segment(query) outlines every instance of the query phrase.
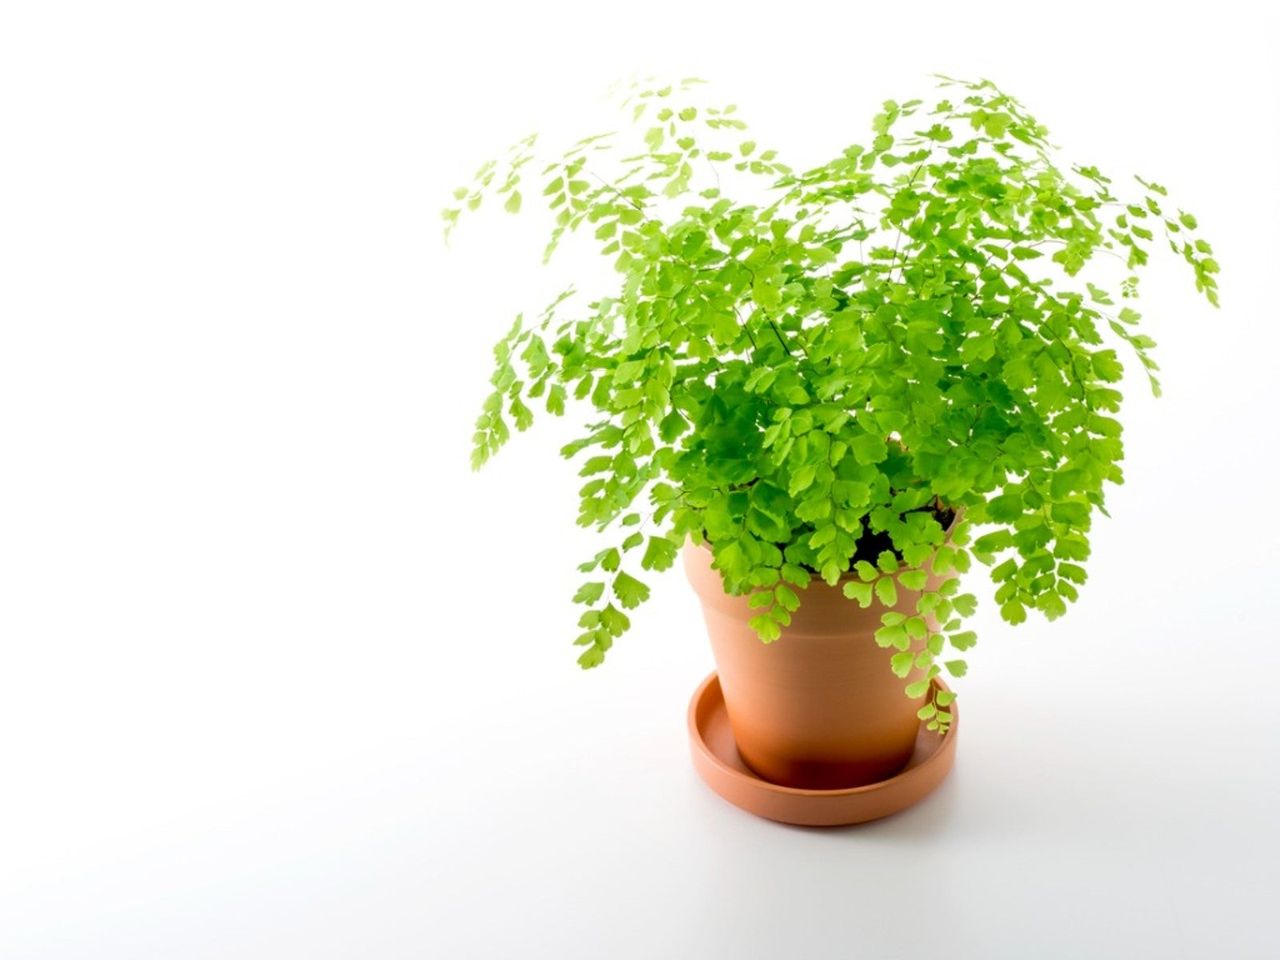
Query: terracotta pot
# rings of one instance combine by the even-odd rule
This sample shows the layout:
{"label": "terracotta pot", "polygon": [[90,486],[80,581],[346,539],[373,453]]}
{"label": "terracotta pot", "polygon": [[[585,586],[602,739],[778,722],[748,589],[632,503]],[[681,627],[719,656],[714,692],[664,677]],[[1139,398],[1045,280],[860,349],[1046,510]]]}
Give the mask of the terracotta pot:
{"label": "terracotta pot", "polygon": [[[920,723],[916,713],[925,700],[907,698],[903,686],[922,675],[919,670],[906,680],[891,673],[890,660],[896,650],[879,648],[873,637],[887,608],[875,601],[865,610],[817,577],[800,594],[801,605],[779,639],[766,645],[748,624],[754,614],[746,598],[727,595],[708,548],[689,543],[683,549],[684,566],[702,605],[728,717],[741,759],[755,774],[774,783],[797,788],[830,789],[870,784],[900,772],[911,757]],[[895,610],[914,615],[917,594],[900,588]],[[931,578],[927,588],[934,589],[943,578]]]}

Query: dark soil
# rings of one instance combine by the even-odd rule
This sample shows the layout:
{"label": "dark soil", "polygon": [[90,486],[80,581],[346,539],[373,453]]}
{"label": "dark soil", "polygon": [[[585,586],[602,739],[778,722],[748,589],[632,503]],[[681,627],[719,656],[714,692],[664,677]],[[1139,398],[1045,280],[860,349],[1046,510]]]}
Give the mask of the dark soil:
{"label": "dark soil", "polygon": [[[899,551],[894,548],[888,532],[875,532],[866,529],[856,543],[855,552],[851,562],[851,566],[861,560],[866,560],[874,565],[881,553],[887,550],[891,552],[901,561],[902,557]],[[955,518],[955,511],[948,508],[929,506],[913,512],[929,512],[945,531],[950,527]]]}

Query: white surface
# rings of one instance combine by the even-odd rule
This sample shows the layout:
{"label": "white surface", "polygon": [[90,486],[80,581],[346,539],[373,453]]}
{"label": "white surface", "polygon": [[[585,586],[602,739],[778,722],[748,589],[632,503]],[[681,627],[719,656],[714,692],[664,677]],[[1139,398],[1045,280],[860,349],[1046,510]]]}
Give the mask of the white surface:
{"label": "white surface", "polygon": [[[1278,838],[1275,441],[1277,84],[1274,15],[1228,4],[1130,15],[1122,5],[761,5],[482,8],[428,14],[426,4],[9,4],[0,23],[0,258],[0,956],[8,960],[263,958],[1102,958],[1275,956]],[[1223,264],[1221,313],[1189,300],[1189,278],[1167,269],[1145,283],[1168,394],[1159,402],[1129,387],[1127,486],[1114,492],[1081,601],[1062,622],[1007,629],[984,604],[963,709],[958,768],[936,796],[899,818],[843,832],[795,830],[750,818],[709,794],[686,762],[685,700],[711,664],[693,596],[674,571],[602,669],[583,676],[571,662],[573,567],[593,541],[572,527],[574,478],[553,452],[562,427],[521,438],[478,478],[464,464],[493,341],[517,309],[538,309],[563,275],[537,269],[537,228],[495,216],[464,223],[449,254],[438,240],[438,207],[477,163],[532,127],[573,132],[610,82],[637,69],[702,74],[799,163],[863,138],[879,100],[929,92],[928,71],[990,76],[1029,103],[1075,159],[1160,178],[1199,217]]]}

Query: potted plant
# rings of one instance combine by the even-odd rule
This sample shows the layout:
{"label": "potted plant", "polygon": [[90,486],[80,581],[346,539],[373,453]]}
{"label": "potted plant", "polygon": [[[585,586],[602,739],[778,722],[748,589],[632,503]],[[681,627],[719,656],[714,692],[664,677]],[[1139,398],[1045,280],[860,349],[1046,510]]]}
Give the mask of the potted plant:
{"label": "potted plant", "polygon": [[697,80],[661,87],[632,85],[624,104],[640,132],[633,147],[615,133],[592,136],[536,165],[533,136],[482,169],[445,212],[446,232],[491,194],[516,213],[526,192],[542,199],[555,217],[546,257],[571,233],[587,233],[618,271],[616,290],[580,305],[568,290],[532,323],[519,318],[495,347],[496,367],[474,438],[473,466],[479,467],[541,408],[558,417],[573,403],[591,410],[584,432],[561,452],[580,461],[580,522],[610,537],[581,567],[579,663],[598,666],[650,593],[645,574],[671,568],[682,549],[712,636],[719,687],[741,763],[736,772],[793,801],[892,783],[918,749],[918,734],[954,748],[955,698],[943,676],[962,677],[975,634],[964,625],[979,601],[958,585],[974,559],[987,565],[1001,616],[1016,625],[1034,611],[1051,619],[1063,615],[1085,581],[1091,517],[1104,509],[1106,485],[1122,482],[1121,349],[1132,352],[1157,395],[1156,361],[1134,305],[1150,250],[1167,245],[1192,271],[1196,289],[1216,305],[1216,265],[1192,215],[1172,207],[1163,186],[1140,178],[1125,192],[1094,166],[1059,166],[1043,125],[994,84],[941,78],[938,100],[885,101],[869,140],[814,168],[795,169],[748,137],[735,108],[697,102]]}

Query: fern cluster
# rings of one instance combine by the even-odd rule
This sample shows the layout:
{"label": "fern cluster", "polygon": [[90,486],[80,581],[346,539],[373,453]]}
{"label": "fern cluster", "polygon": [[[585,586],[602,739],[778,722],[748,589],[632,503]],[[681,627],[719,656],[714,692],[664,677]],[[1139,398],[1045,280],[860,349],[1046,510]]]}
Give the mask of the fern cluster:
{"label": "fern cluster", "polygon": [[[1032,610],[1057,618],[1085,583],[1092,515],[1105,509],[1106,484],[1122,482],[1121,349],[1134,355],[1158,394],[1157,365],[1134,303],[1150,250],[1167,245],[1193,271],[1196,287],[1215,305],[1217,265],[1191,214],[1172,208],[1161,185],[1139,178],[1126,196],[1094,166],[1059,166],[1042,125],[994,84],[941,78],[939,99],[884,103],[869,139],[819,166],[798,171],[748,137],[734,107],[703,105],[695,82],[632,89],[625,103],[636,135],[597,134],[540,163],[532,136],[480,171],[445,212],[446,232],[491,194],[516,213],[526,193],[538,195],[555,217],[546,257],[571,232],[588,233],[620,277],[613,294],[577,307],[569,290],[532,323],[519,318],[495,348],[496,370],[475,434],[473,464],[479,468],[540,407],[557,416],[573,403],[590,411],[582,435],[562,451],[581,460],[580,523],[613,535],[582,567],[580,664],[597,666],[649,594],[644,573],[668,568],[686,538],[709,545],[729,593],[750,596],[756,632],[766,642],[778,639],[815,576],[842,587],[852,602],[893,604],[901,588],[915,596],[915,615],[885,612],[877,636],[901,677],[919,669],[907,695],[933,694],[920,711],[933,730],[947,728],[950,697],[928,684],[943,668],[960,677],[975,634],[963,626],[978,601],[957,585],[974,558],[988,565],[1001,615],[1016,625]],[[940,587],[928,589],[926,570],[943,575]]]}

